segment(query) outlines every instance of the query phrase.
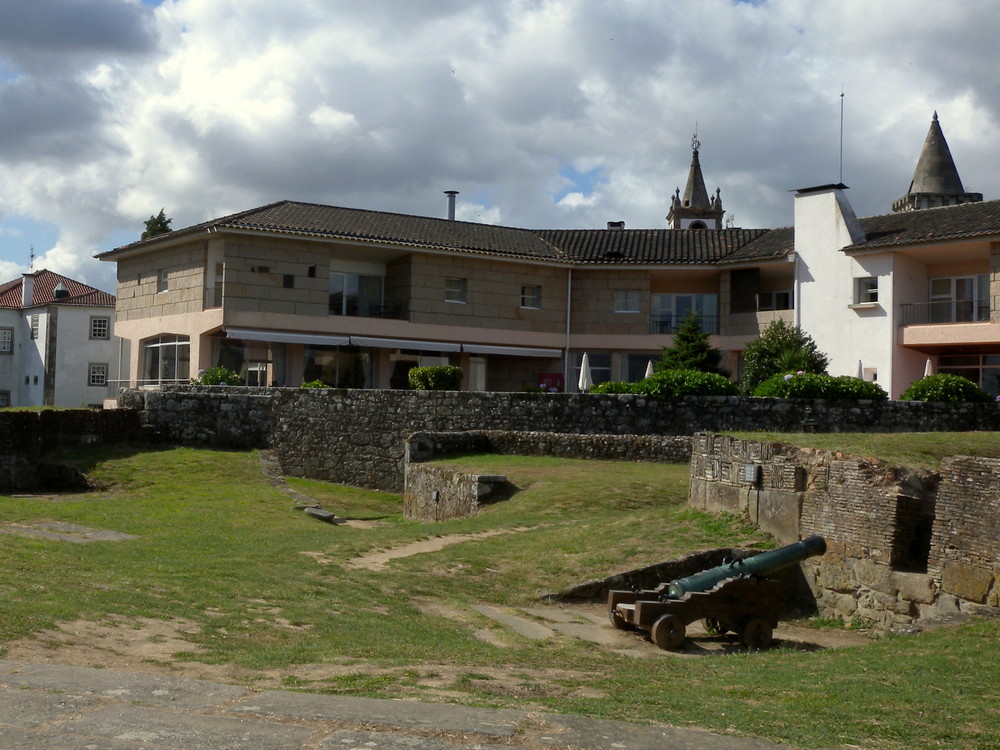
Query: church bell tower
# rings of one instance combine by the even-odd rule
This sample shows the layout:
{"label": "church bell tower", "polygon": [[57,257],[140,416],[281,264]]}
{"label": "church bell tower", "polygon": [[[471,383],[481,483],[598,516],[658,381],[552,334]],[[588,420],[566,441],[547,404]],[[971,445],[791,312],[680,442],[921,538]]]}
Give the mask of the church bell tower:
{"label": "church bell tower", "polygon": [[706,189],[699,158],[700,143],[696,135],[692,137],[692,159],[687,182],[682,198],[679,187],[675,190],[666,219],[670,229],[722,229],[724,212],[719,189],[715,190],[715,195],[710,198]]}

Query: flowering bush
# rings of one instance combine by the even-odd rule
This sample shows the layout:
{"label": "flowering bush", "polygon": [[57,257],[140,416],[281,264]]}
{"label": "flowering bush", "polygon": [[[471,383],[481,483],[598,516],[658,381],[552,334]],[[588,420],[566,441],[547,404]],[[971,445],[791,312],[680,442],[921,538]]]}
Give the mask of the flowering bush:
{"label": "flowering bush", "polygon": [[988,401],[992,398],[983,391],[974,383],[966,378],[949,374],[934,374],[913,382],[900,397],[900,400],[942,402],[951,403]]}
{"label": "flowering bush", "polygon": [[198,377],[191,380],[192,384],[199,385],[243,385],[243,382],[239,374],[224,367],[213,367],[199,371]]}
{"label": "flowering bush", "polygon": [[888,394],[876,383],[864,381],[850,376],[832,376],[801,371],[772,376],[759,385],[752,393],[757,397],[798,398],[869,400],[884,401],[888,399]]}

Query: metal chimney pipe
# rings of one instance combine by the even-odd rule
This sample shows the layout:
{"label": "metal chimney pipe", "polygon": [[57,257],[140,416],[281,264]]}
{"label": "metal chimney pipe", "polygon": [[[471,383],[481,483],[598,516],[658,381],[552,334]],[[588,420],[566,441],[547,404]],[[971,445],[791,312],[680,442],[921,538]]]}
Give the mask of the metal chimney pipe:
{"label": "metal chimney pipe", "polygon": [[447,216],[448,220],[455,220],[456,202],[456,197],[459,193],[459,191],[452,190],[448,190],[443,193],[448,196],[448,212]]}

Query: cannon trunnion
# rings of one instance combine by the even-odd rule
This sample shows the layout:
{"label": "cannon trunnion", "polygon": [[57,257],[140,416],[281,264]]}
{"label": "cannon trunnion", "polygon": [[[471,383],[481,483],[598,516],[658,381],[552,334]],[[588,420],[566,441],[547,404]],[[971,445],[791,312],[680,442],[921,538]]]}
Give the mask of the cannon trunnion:
{"label": "cannon trunnion", "polygon": [[822,537],[814,535],[804,540],[741,560],[733,561],[689,577],[663,584],[654,589],[639,591],[610,590],[608,599],[609,617],[615,628],[646,631],[653,642],[663,649],[677,649],[685,642],[687,624],[704,619],[707,632],[716,634],[735,633],[746,647],[760,649],[769,646],[784,606],[786,583],[766,576],[793,565],[811,556],[824,554],[826,546]]}

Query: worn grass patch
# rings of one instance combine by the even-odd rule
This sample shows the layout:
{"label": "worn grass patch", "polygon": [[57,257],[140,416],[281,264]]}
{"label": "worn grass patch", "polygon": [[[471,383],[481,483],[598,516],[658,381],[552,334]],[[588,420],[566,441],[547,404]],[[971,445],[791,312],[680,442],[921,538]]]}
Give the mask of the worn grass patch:
{"label": "worn grass patch", "polygon": [[[504,631],[501,646],[478,637],[476,632],[500,627],[473,608],[479,604],[507,610],[535,606],[539,594],[707,547],[768,544],[766,537],[732,517],[713,518],[686,508],[687,467],[487,456],[470,457],[458,462],[488,473],[504,473],[523,491],[474,518],[430,525],[405,521],[399,496],[295,479],[289,483],[339,515],[372,523],[357,527],[325,525],[292,509],[292,502],[266,481],[255,453],[177,449],[147,453],[89,455],[90,472],[108,487],[107,491],[52,498],[0,497],[0,523],[64,522],[135,535],[133,540],[81,544],[5,535],[0,563],[0,644],[21,658],[34,646],[42,659],[65,660],[88,637],[93,665],[118,664],[132,648],[135,669],[161,670],[322,692],[453,701],[471,705],[504,706],[703,728],[811,746],[988,748],[998,734],[1000,623],[994,620],[908,638],[889,638],[861,647],[822,651],[783,650],[683,658],[660,653],[640,659],[571,636],[535,640]],[[446,535],[470,535],[459,543],[387,561],[378,571],[351,567],[354,558]]]}

